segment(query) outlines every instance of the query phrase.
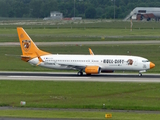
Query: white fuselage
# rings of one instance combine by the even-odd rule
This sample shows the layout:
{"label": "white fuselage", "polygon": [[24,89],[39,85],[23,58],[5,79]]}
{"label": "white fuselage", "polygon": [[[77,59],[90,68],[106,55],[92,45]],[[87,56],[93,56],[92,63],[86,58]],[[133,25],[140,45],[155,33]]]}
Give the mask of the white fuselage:
{"label": "white fuselage", "polygon": [[[127,70],[136,71],[145,71],[149,69],[150,69],[150,62],[146,59],[142,57],[134,56],[115,55],[60,55],[56,54],[58,55],[49,55],[41,56],[41,59],[44,61],[38,66],[40,66],[53,69],[67,69],[80,70],[84,71],[85,67],[88,66],[99,66],[101,69],[101,71],[119,70],[123,70],[123,71]],[[30,59],[29,63],[37,65],[39,61],[38,58],[35,58],[31,60]]]}
{"label": "white fuselage", "polygon": [[[130,13],[131,15],[138,14],[150,14],[151,13],[155,15],[155,17],[160,17],[160,8],[156,7],[137,7]],[[142,12],[141,13],[141,11],[142,11]]]}

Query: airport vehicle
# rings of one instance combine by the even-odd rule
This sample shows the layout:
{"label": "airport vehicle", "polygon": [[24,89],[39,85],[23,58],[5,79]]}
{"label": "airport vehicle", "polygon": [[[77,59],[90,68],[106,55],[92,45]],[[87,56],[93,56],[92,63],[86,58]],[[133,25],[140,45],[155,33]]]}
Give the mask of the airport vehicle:
{"label": "airport vehicle", "polygon": [[53,54],[40,50],[36,45],[22,27],[18,27],[17,30],[21,47],[22,52],[21,59],[26,62],[28,62],[31,64],[43,67],[54,69],[56,69],[77,70],[78,71],[77,75],[83,75],[84,71],[87,75],[103,73],[108,73],[113,72],[117,70],[128,71],[137,71],[139,72],[139,76],[142,76],[142,72],[145,72],[150,69],[155,67],[155,64],[151,62],[147,59],[142,57],[135,56],[117,55],[94,55],[94,54],[91,49],[89,49],[90,53],[90,55],[71,55],[67,54],[65,55]]}
{"label": "airport vehicle", "polygon": [[152,19],[153,18],[157,21],[159,21],[160,17],[160,8],[158,7],[137,7],[132,11],[131,12],[124,20],[126,20],[132,18],[134,20],[141,20],[146,19],[148,21]]}

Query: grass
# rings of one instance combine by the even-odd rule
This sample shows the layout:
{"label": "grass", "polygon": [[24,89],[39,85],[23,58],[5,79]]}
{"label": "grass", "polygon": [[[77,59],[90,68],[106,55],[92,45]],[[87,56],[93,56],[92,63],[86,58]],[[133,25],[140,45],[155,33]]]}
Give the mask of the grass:
{"label": "grass", "polygon": [[[130,30],[131,29],[114,29],[100,28],[96,29],[90,28],[85,29],[83,28],[72,28],[74,29],[68,28],[62,28],[56,29],[58,28],[44,29],[36,29],[38,28],[33,29],[26,27],[27,28],[23,27],[26,31],[35,42],[48,42],[73,41],[120,41],[125,40],[123,41],[134,40],[160,40],[160,29],[133,29],[132,33]],[[13,28],[0,28],[0,42],[18,42],[18,37],[16,29],[16,26],[13,30]]]}
{"label": "grass", "polygon": [[24,28],[34,41],[39,42],[47,42],[68,41],[107,41],[136,40],[160,40],[160,29],[159,22],[133,22],[133,30],[131,33],[130,28],[130,22],[119,21],[103,20],[92,20],[72,21],[53,21],[33,20],[1,20],[0,23],[0,42],[14,42],[18,41],[17,33],[16,28],[20,26]]}
{"label": "grass", "polygon": [[160,110],[160,95],[159,97],[160,92],[159,83],[117,83],[85,82],[64,82],[42,81],[8,81],[2,80],[0,83],[0,106],[20,107],[20,101],[26,101],[26,105],[23,107],[38,108],[61,108],[94,109],[98,109],[119,110]]}
{"label": "grass", "polygon": [[[102,111],[68,111],[62,110],[58,111],[52,110],[54,111],[49,110],[45,111],[39,110],[0,110],[0,116],[3,117],[8,117],[25,118],[62,118],[75,119],[79,119],[96,120],[100,120],[107,119],[103,116],[105,116],[106,112]],[[160,116],[160,114],[142,113],[130,113],[116,112],[112,112],[112,120],[144,120],[158,120]]]}
{"label": "grass", "polygon": [[[90,20],[72,21],[55,21],[53,20],[49,21],[45,21],[38,19],[40,20],[13,20],[9,19],[11,20],[5,20],[7,21],[1,20],[0,23],[0,28],[16,28],[17,26],[21,26],[26,28],[30,28],[34,29],[35,28],[41,29],[48,28],[46,29],[59,28],[96,28],[96,29],[100,28],[115,29],[130,29],[130,21],[125,21],[117,20],[115,21],[103,19],[101,20]],[[158,29],[160,28],[159,23],[160,22],[150,22],[138,21],[133,21],[133,28],[136,29]]]}
{"label": "grass", "polygon": [[[39,46],[42,50],[55,54],[87,54],[88,56],[89,52],[88,50],[89,46],[93,50],[94,54],[119,55],[132,55],[145,57],[157,65],[156,66],[155,68],[148,71],[149,72],[156,73],[160,73],[160,45],[141,45],[143,44],[138,45],[134,44],[136,45],[129,44],[131,45],[74,45],[66,45],[52,46]],[[20,47],[16,46],[10,46],[6,47],[2,46],[0,48],[1,63],[0,61],[0,70],[3,71],[52,71],[54,72],[56,70],[52,70],[44,68],[33,66],[29,64],[24,62],[20,60],[21,51]],[[18,55],[16,56],[5,56],[5,54]]]}

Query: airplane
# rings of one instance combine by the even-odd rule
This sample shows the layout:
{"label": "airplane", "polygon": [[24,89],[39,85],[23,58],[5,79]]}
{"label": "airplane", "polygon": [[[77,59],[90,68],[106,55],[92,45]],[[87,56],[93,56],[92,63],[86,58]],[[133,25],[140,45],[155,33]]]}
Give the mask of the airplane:
{"label": "airplane", "polygon": [[137,71],[139,72],[139,76],[142,76],[142,73],[146,71],[155,67],[155,64],[151,62],[147,59],[142,57],[137,56],[117,55],[94,55],[93,51],[89,48],[90,54],[91,55],[73,55],[65,54],[67,55],[51,54],[51,53],[40,50],[32,40],[22,27],[17,27],[17,31],[21,48],[22,52],[21,59],[22,60],[29,63],[33,65],[39,66],[52,69],[59,69],[72,70],[76,70],[79,72],[76,74],[82,76],[84,71],[87,75],[105,73],[112,73],[112,72],[121,70],[122,71]]}
{"label": "airplane", "polygon": [[156,21],[159,21],[160,17],[160,8],[158,7],[136,7],[135,10],[134,8],[132,12],[131,10],[131,13],[123,20],[127,20],[131,18],[133,20],[140,20],[147,19],[145,20],[149,21],[153,18],[155,18]]}

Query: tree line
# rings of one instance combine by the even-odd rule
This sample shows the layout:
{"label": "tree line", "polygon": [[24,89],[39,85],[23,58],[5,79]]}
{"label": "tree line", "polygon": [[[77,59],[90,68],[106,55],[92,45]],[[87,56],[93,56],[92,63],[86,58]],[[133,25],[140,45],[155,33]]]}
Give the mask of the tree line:
{"label": "tree line", "polygon": [[160,5],[160,1],[158,0],[0,0],[0,17],[4,17],[21,18],[42,18],[50,16],[50,12],[53,11],[57,11],[62,12],[64,17],[75,17],[73,16],[89,19],[101,19],[99,18],[113,19],[115,15],[116,20],[117,19],[122,19],[126,17],[135,7],[159,7]]}

